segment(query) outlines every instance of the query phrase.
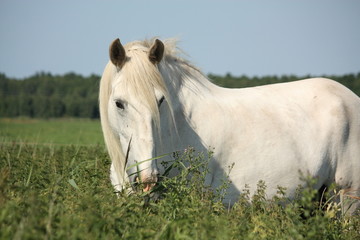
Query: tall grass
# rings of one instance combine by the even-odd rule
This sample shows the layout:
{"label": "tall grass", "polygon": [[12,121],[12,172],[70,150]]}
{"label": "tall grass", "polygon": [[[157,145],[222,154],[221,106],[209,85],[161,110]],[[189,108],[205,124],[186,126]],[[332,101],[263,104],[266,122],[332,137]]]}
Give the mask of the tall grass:
{"label": "tall grass", "polygon": [[223,186],[216,191],[211,190],[205,185],[206,161],[205,157],[192,151],[174,155],[174,161],[167,164],[168,169],[178,169],[179,175],[174,178],[163,177],[162,182],[155,189],[158,198],[150,198],[148,194],[139,191],[132,194],[120,193],[118,198],[114,192],[109,180],[110,161],[102,146],[46,146],[19,144],[0,144],[0,239],[359,239],[360,216],[346,217],[339,214],[339,207],[335,204],[324,210],[314,204],[313,199],[316,193],[310,188],[302,189],[298,199],[289,202],[282,194],[284,190],[280,188],[278,196],[270,201],[265,200],[266,183],[259,182],[257,193],[252,197],[245,193],[237,203],[230,209],[219,202],[228,183],[225,177]]}

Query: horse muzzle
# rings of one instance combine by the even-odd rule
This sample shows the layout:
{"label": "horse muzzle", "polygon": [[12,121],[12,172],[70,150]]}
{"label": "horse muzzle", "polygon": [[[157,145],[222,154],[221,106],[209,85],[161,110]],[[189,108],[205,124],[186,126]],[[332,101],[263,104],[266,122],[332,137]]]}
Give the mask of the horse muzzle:
{"label": "horse muzzle", "polygon": [[154,173],[150,174],[142,174],[140,175],[141,177],[136,178],[136,183],[142,187],[143,192],[150,192],[154,187],[158,181],[158,174]]}

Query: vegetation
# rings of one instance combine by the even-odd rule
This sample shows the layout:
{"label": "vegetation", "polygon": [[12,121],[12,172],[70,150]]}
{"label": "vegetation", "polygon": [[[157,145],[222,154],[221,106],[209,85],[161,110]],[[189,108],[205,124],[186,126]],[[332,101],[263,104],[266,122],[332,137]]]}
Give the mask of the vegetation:
{"label": "vegetation", "polygon": [[[54,123],[47,120],[17,119],[14,124],[3,118],[0,125],[0,139],[6,137],[9,141],[0,141],[0,239],[359,239],[360,216],[346,217],[341,214],[339,205],[331,203],[318,206],[312,201],[317,193],[310,188],[299,189],[299,197],[291,202],[283,196],[284,189],[279,188],[279,195],[270,201],[265,200],[266,183],[259,181],[258,190],[254,197],[250,198],[245,187],[242,196],[232,209],[220,204],[229,182],[225,175],[223,185],[213,192],[205,185],[204,177],[207,171],[207,160],[204,155],[198,154],[191,148],[173,154],[174,160],[163,165],[168,170],[178,169],[180,173],[176,178],[168,178],[166,173],[151,195],[138,191],[131,194],[120,193],[118,198],[109,181],[110,160],[102,144],[95,145],[102,140],[101,134],[94,135],[85,141],[73,140],[80,125],[99,130],[99,121],[79,120],[58,120]],[[54,144],[43,144],[51,141],[59,135],[52,128],[59,124],[64,124],[57,128],[58,132],[67,132],[62,137],[61,144],[54,140]],[[28,144],[21,140],[21,133],[25,133]],[[44,128],[39,132],[40,124]]]}
{"label": "vegetation", "polygon": [[[49,118],[68,117],[99,118],[98,99],[98,92],[100,76],[93,75],[88,77],[84,77],[73,73],[69,73],[62,76],[45,73],[38,73],[31,77],[20,80],[7,78],[4,74],[0,74],[0,117],[10,117],[27,116],[33,118]],[[280,77],[275,76],[257,77],[250,78],[246,76],[235,77],[230,74],[223,76],[219,76],[211,74],[208,76],[215,83],[221,86],[233,88],[238,88],[262,85],[266,84],[292,81],[309,77],[282,76]],[[348,87],[360,96],[360,73],[356,74],[351,74],[340,76],[327,76],[330,78],[338,81]]]}
{"label": "vegetation", "polygon": [[[109,172],[110,160],[102,147],[70,146],[47,146],[16,144],[0,144],[0,239],[359,239],[360,217],[342,217],[336,204],[329,205],[324,211],[312,201],[316,193],[311,188],[303,189],[301,197],[294,201],[289,202],[281,193],[284,189],[279,189],[279,196],[271,201],[265,201],[265,183],[259,182],[257,193],[251,200],[246,192],[231,210],[220,203],[227,185],[226,177],[223,185],[216,191],[211,191],[204,183],[204,173],[206,169],[203,156],[196,154],[193,150],[174,155],[174,161],[169,163],[168,167],[181,169],[179,176],[169,179],[164,177],[163,182],[156,189],[157,198],[152,198],[147,194],[140,191],[132,194],[120,193],[118,198],[109,182]],[[188,161],[190,167],[185,167],[177,160]],[[283,206],[278,203],[285,201],[289,204]]]}
{"label": "vegetation", "polygon": [[0,119],[0,142],[5,143],[24,143],[31,144],[52,145],[56,146],[61,145],[67,145],[71,144],[79,146],[86,145],[104,145],[101,128],[99,120],[81,119],[76,118],[70,119],[50,119],[46,120],[26,118],[20,118],[4,119]]}
{"label": "vegetation", "polygon": [[5,117],[9,117],[26,116],[34,118],[48,118],[69,117],[92,118],[99,118],[98,104],[99,76],[93,75],[86,78],[73,73],[69,73],[62,76],[54,76],[48,73],[40,73],[22,80],[10,79],[3,74],[0,74],[0,116]]}

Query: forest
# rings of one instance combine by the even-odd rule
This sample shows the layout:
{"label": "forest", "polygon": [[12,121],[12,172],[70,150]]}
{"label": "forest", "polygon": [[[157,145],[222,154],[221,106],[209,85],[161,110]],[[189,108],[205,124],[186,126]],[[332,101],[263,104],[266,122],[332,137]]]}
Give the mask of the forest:
{"label": "forest", "polygon": [[[94,119],[99,118],[98,97],[99,82],[101,77],[96,75],[92,75],[85,77],[75,73],[69,73],[62,75],[53,75],[49,73],[41,72],[24,79],[15,79],[7,77],[5,74],[0,73],[0,117],[20,117],[43,118],[54,118],[69,117],[90,118]],[[232,88],[239,88],[257,86],[274,83],[288,82],[311,77],[312,76],[296,76],[292,75],[276,76],[253,77],[241,76],[233,76],[229,73],[224,76],[209,74],[208,77],[216,84],[220,86]],[[348,87],[360,97],[360,72],[356,74],[348,74],[340,76],[323,76],[337,81]]]}
{"label": "forest", "polygon": [[74,73],[70,73],[63,75],[52,75],[49,73],[38,73],[30,77],[23,79],[11,79],[0,73],[0,117],[15,117],[24,116],[34,118],[49,118],[70,117],[93,118],[99,118],[98,99],[98,94],[100,77],[95,75],[84,77]]}

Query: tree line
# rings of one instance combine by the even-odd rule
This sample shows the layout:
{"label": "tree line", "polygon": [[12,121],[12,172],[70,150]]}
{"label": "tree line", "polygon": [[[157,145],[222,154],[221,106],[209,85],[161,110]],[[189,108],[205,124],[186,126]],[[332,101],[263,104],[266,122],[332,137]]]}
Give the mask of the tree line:
{"label": "tree line", "polygon": [[0,117],[11,117],[26,116],[34,118],[47,118],[70,117],[93,118],[99,118],[98,99],[98,93],[100,77],[93,75],[86,77],[73,73],[69,73],[64,75],[52,75],[49,73],[38,73],[30,77],[20,80],[7,78],[4,74],[0,74]]}
{"label": "tree line", "polygon": [[[86,77],[73,73],[69,73],[62,75],[54,75],[42,72],[21,80],[10,78],[5,75],[0,73],[0,117],[14,117],[25,116],[33,118],[47,118],[70,117],[93,118],[99,118],[98,95],[100,76],[94,75]],[[233,76],[229,73],[224,76],[209,74],[209,78],[216,84],[224,87],[235,88],[239,88],[256,86],[275,83],[288,82],[311,77],[309,76],[298,77],[293,75],[287,76],[269,76],[259,77]],[[326,76],[341,83],[349,88],[360,97],[360,73],[356,74],[348,74],[340,76]]]}

